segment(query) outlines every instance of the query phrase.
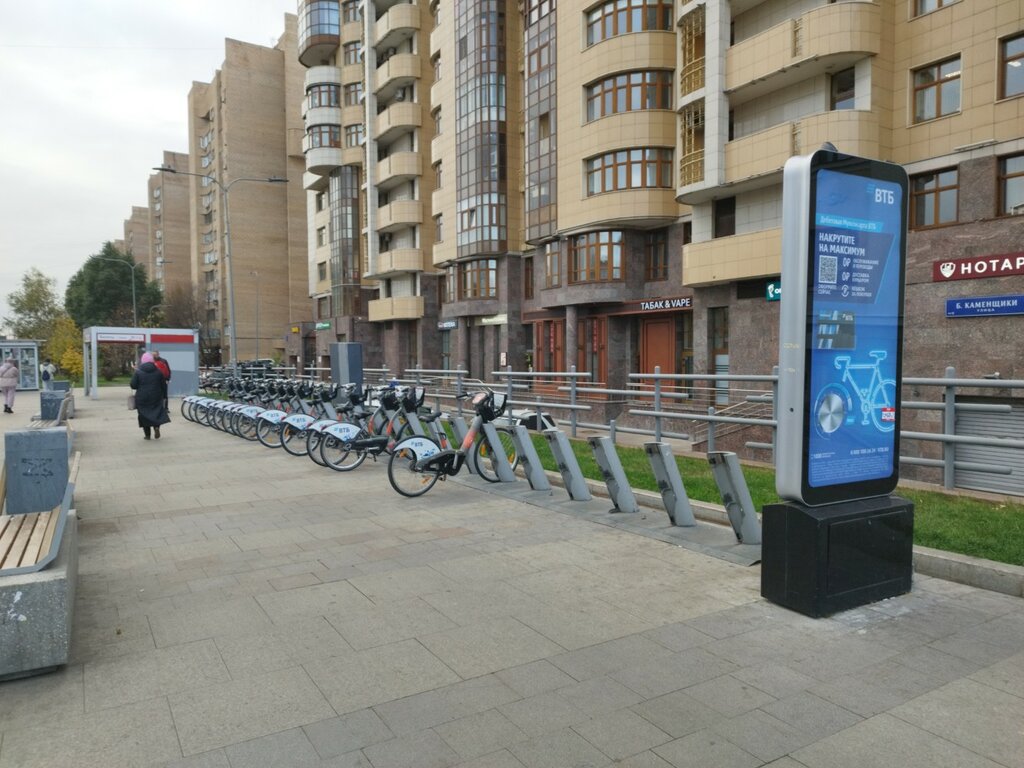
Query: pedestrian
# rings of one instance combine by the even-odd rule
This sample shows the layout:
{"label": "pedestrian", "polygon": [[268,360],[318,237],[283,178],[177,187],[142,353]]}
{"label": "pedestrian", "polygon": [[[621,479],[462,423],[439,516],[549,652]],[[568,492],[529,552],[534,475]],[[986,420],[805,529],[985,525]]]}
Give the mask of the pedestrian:
{"label": "pedestrian", "polygon": [[166,407],[167,393],[167,383],[162,373],[155,364],[152,354],[147,352],[142,355],[139,366],[134,372],[129,385],[135,392],[135,402],[139,426],[143,431],[145,440],[151,440],[151,428],[156,439],[161,437],[160,426],[170,421]]}
{"label": "pedestrian", "polygon": [[57,371],[56,366],[52,364],[50,358],[46,358],[40,368],[41,379],[43,383],[43,389],[46,391],[53,391],[53,380]]}
{"label": "pedestrian", "polygon": [[158,350],[154,349],[150,351],[153,357],[153,362],[162,373],[166,381],[171,381],[171,370],[169,364],[166,359],[162,358]]}
{"label": "pedestrian", "polygon": [[16,390],[20,379],[20,372],[15,358],[12,356],[7,358],[0,368],[0,391],[2,391],[4,396],[4,413],[13,413],[13,406],[15,399]]}

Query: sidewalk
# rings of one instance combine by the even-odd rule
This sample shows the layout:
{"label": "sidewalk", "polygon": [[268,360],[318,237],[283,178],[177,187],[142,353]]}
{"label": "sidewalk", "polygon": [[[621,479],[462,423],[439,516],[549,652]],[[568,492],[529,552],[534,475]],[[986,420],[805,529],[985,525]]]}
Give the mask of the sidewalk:
{"label": "sidewalk", "polygon": [[[912,594],[816,621],[767,603],[759,597],[759,570],[477,488],[474,481],[440,483],[422,499],[406,500],[391,491],[383,464],[369,463],[347,475],[186,422],[176,411],[161,440],[144,441],[120,389],[102,389],[98,402],[76,393],[75,443],[83,453],[76,492],[81,554],[72,665],[54,674],[0,684],[0,768],[167,766],[195,768],[408,768],[744,767],[809,768],[994,768],[1024,764],[1024,600],[927,577],[916,577]],[[16,411],[0,428],[24,427],[39,400],[20,392]]]}

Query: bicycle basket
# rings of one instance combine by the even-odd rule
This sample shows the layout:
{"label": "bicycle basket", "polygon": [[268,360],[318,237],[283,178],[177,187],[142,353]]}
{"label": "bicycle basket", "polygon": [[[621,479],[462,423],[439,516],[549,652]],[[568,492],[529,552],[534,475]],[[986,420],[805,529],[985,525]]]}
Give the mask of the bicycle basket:
{"label": "bicycle basket", "polygon": [[387,410],[396,410],[401,406],[401,401],[398,392],[393,389],[390,388],[383,390],[380,396],[380,402]]}
{"label": "bicycle basket", "polygon": [[494,409],[494,395],[490,392],[479,392],[473,396],[471,402],[476,413],[486,422],[492,421],[496,415]]}
{"label": "bicycle basket", "polygon": [[403,401],[403,406],[405,410],[410,412],[418,410],[422,405],[425,399],[425,388],[421,387],[410,388]]}

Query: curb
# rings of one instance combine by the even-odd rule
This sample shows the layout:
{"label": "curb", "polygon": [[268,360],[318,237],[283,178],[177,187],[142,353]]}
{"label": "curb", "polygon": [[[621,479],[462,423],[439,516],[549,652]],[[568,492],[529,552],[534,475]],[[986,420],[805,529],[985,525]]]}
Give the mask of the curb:
{"label": "curb", "polygon": [[[1024,597],[1024,567],[969,556],[915,545],[913,549],[913,567],[915,573],[945,580],[1016,597]],[[691,500],[690,504],[696,518],[701,521],[724,526],[731,526],[724,507],[710,503]],[[664,511],[660,494],[642,490],[632,489],[638,504],[656,511]],[[609,494],[605,485],[599,481],[586,479],[587,486],[593,495],[607,498]],[[547,475],[553,486],[563,487],[560,473],[547,471]]]}

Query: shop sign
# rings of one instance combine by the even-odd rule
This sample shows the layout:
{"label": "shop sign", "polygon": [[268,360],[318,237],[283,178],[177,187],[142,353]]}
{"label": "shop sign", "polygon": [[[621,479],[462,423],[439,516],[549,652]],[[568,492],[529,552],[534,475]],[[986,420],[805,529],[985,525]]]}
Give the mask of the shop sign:
{"label": "shop sign", "polygon": [[298,326],[292,326],[291,329],[291,333],[295,334],[299,334],[300,332],[300,327]]}
{"label": "shop sign", "polygon": [[319,321],[315,323],[315,330],[327,330],[331,329],[332,325],[330,321]]}
{"label": "shop sign", "polygon": [[674,309],[681,309],[692,308],[692,297],[677,297],[675,298],[640,301],[640,309],[645,312],[650,311],[656,311]]}
{"label": "shop sign", "polygon": [[493,316],[479,318],[477,322],[480,325],[504,325],[508,323],[507,314],[498,314]]}
{"label": "shop sign", "polygon": [[780,301],[782,288],[780,280],[769,281],[766,285],[766,300],[770,302],[776,301]]}
{"label": "shop sign", "polygon": [[145,334],[119,333],[96,333],[96,340],[99,342],[145,342]]}
{"label": "shop sign", "polygon": [[447,320],[442,320],[437,322],[437,326],[438,330],[452,330],[458,328],[458,321],[454,319],[449,319]]}
{"label": "shop sign", "polygon": [[1008,295],[1006,296],[970,297],[947,299],[946,304],[946,317],[965,317],[999,315],[1019,315],[1024,314],[1024,295]]}
{"label": "shop sign", "polygon": [[1014,253],[971,257],[933,262],[933,281],[940,282],[956,280],[1008,276],[1024,274],[1024,251]]}

